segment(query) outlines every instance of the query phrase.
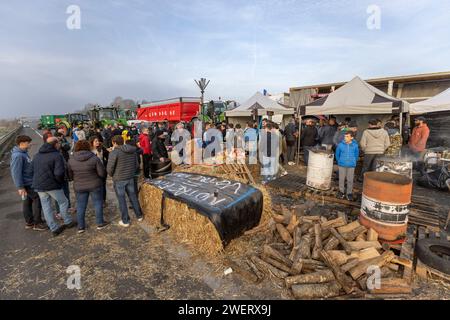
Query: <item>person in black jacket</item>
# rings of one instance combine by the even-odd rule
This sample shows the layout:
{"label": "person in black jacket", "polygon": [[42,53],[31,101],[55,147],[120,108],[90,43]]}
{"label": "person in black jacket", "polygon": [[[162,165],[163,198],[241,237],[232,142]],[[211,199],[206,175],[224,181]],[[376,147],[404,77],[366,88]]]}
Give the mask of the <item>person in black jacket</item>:
{"label": "person in black jacket", "polygon": [[138,221],[142,221],[143,217],[134,183],[134,177],[138,168],[137,148],[130,145],[124,145],[124,140],[122,136],[114,136],[112,140],[113,146],[113,151],[110,153],[107,168],[107,172],[113,179],[115,192],[118,200],[121,213],[121,220],[118,224],[123,227],[130,227],[130,218],[128,214],[128,209],[126,201],[126,193],[133,207],[133,208]]}
{"label": "person in black jacket", "polygon": [[153,161],[165,162],[169,157],[165,143],[164,144],[166,137],[167,133],[166,132],[162,130],[158,130],[155,135],[153,139],[152,143]]}
{"label": "person in black jacket", "polygon": [[297,149],[298,132],[298,128],[296,126],[295,119],[296,118],[292,117],[285,129],[285,136],[287,147],[287,157],[288,165],[293,166],[291,165],[295,165],[295,156]]}
{"label": "person in black jacket", "polygon": [[102,188],[104,180],[106,177],[106,171],[101,160],[91,150],[91,146],[89,142],[85,140],[77,142],[75,148],[75,152],[72,158],[69,160],[68,167],[69,178],[74,182],[73,186],[76,194],[77,204],[78,233],[84,233],[86,228],[85,221],[85,214],[90,194],[91,194],[94,205],[96,216],[97,230],[100,230],[106,227],[109,223],[104,221],[103,212],[103,192]]}
{"label": "person in black jacket", "polygon": [[306,120],[306,125],[301,134],[301,145],[303,146],[304,152],[304,159],[305,165],[308,165],[309,153],[309,149],[313,147],[317,144],[318,138],[318,131],[315,124],[314,120],[310,119],[307,119],[309,120]]}
{"label": "person in black jacket", "polygon": [[[58,236],[66,228],[72,228],[77,224],[72,221],[72,218],[68,212],[68,207],[69,203],[63,191],[63,185],[66,174],[66,171],[64,159],[58,149],[60,147],[59,140],[55,137],[50,137],[44,145],[40,149],[38,154],[34,157],[32,165],[33,171],[33,180],[32,187],[39,195],[41,201],[42,207],[47,224],[54,236]],[[55,221],[52,208],[51,200],[52,198],[58,202],[60,209],[60,213],[64,220],[64,226],[59,226]]]}

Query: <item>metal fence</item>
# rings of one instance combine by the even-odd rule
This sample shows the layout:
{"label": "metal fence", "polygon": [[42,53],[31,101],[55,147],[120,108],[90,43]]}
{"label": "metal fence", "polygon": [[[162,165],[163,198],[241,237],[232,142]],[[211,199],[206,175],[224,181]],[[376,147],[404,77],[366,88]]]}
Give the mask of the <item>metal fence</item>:
{"label": "metal fence", "polygon": [[0,160],[4,157],[5,153],[9,150],[11,146],[14,142],[14,140],[22,128],[22,126],[18,126],[12,130],[8,133],[4,135],[0,138]]}

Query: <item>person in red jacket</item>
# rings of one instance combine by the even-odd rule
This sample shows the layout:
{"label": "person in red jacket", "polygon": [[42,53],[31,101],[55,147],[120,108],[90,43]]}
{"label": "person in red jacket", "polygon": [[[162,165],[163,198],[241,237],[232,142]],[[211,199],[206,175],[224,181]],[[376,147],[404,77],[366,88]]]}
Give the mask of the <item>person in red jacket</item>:
{"label": "person in red jacket", "polygon": [[426,123],[426,119],[423,117],[419,117],[415,119],[415,129],[414,127],[408,144],[409,148],[409,154],[413,156],[417,162],[417,167],[420,172],[424,174],[423,167],[423,160],[425,152],[427,141],[430,133],[430,129],[428,127]]}
{"label": "person in red jacket", "polygon": [[150,138],[149,135],[149,129],[146,127],[142,129],[142,133],[140,134],[139,139],[140,146],[143,151],[143,163],[144,177],[148,179],[149,177],[150,179],[150,164],[152,151]]}

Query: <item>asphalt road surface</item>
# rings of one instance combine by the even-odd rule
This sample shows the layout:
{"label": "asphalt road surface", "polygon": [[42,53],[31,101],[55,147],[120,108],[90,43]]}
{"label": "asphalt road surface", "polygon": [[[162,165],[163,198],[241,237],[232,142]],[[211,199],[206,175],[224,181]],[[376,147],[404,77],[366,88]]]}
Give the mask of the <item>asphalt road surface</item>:
{"label": "asphalt road surface", "polygon": [[[138,223],[131,212],[132,224],[130,228],[124,229],[116,225],[119,220],[118,205],[112,190],[111,182],[108,183],[108,196],[105,218],[113,224],[101,231],[96,231],[93,209],[89,207],[87,215],[87,222],[90,227],[85,234],[78,235],[75,229],[67,230],[61,235],[55,238],[48,232],[26,230],[21,208],[21,200],[16,191],[9,173],[9,160],[7,155],[0,168],[0,299],[247,299],[282,298],[279,292],[272,292],[268,289],[246,283],[234,274],[223,276],[224,267],[215,265],[198,256],[194,256],[190,250],[176,242],[166,234],[156,234],[152,228],[143,223]],[[42,143],[39,133],[32,128],[24,128],[22,133],[33,137],[31,155],[35,154]]]}

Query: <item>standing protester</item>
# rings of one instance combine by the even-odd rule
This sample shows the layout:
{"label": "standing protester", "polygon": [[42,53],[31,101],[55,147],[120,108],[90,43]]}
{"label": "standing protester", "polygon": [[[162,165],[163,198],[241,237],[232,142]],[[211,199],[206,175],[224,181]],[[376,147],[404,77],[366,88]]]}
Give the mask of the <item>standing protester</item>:
{"label": "standing protester", "polygon": [[138,160],[136,154],[137,148],[129,145],[125,145],[122,136],[114,136],[112,140],[114,150],[110,154],[107,169],[108,174],[112,177],[116,194],[118,200],[121,213],[121,220],[118,224],[123,227],[129,227],[130,223],[130,218],[128,214],[128,209],[126,201],[126,195],[127,195],[134,209],[134,211],[138,221],[142,221],[143,217],[134,184],[134,178],[138,165]]}
{"label": "standing protester", "polygon": [[296,126],[295,118],[293,117],[292,117],[289,122],[285,129],[285,135],[287,147],[287,157],[288,165],[291,166],[295,165],[295,156],[297,151],[298,129]]}
{"label": "standing protester", "polygon": [[41,205],[39,195],[32,189],[33,173],[32,162],[28,152],[29,151],[32,139],[28,136],[18,136],[16,139],[16,145],[12,151],[10,168],[12,177],[19,194],[22,198],[23,204],[23,209],[22,209],[26,224],[25,229],[32,229],[38,231],[44,231],[48,229],[43,222],[41,218]]}
{"label": "standing protester", "polygon": [[279,146],[279,142],[276,140],[280,138],[272,129],[273,129],[272,123],[266,121],[265,129],[261,133],[259,139],[259,146],[258,150],[260,154],[261,166],[262,183],[266,184],[271,181],[275,178],[278,171],[278,162],[279,154],[278,150],[276,150]]}
{"label": "standing protester", "polygon": [[413,156],[417,164],[417,168],[420,173],[424,174],[423,162],[427,141],[429,137],[430,131],[429,127],[427,125],[425,117],[420,116],[415,119],[415,127],[414,127],[408,144],[409,150],[409,155]]}
{"label": "standing protester", "polygon": [[284,155],[283,140],[283,135],[278,124],[274,123],[273,126],[273,134],[277,136],[278,144],[278,155],[279,159],[278,164],[278,169],[277,174],[281,175],[279,176],[284,176],[288,174],[284,167],[283,168],[282,163],[284,163]]}
{"label": "standing protester", "polygon": [[[54,136],[58,139],[59,143],[58,145],[58,149],[63,157],[66,170],[66,173],[65,178],[63,184],[63,190],[65,195],[68,200],[69,204],[69,207],[68,212],[71,213],[75,212],[73,211],[70,196],[69,179],[67,169],[67,164],[70,157],[69,152],[69,151],[71,147],[70,145],[65,138],[64,134],[63,134],[59,132]],[[57,202],[55,203],[56,209],[56,218],[61,219],[60,213],[59,215],[60,209],[58,204]]]}
{"label": "standing protester", "polygon": [[112,127],[109,123],[109,125],[107,125],[103,131],[104,146],[108,149],[112,147],[112,141],[111,141],[113,136],[112,133]]}
{"label": "standing protester", "polygon": [[104,221],[103,210],[103,182],[106,177],[106,171],[102,162],[95,154],[91,152],[91,146],[89,142],[85,140],[83,140],[76,143],[73,157],[69,160],[68,167],[69,178],[74,181],[73,186],[76,194],[77,208],[78,233],[84,233],[86,228],[85,217],[86,209],[88,204],[89,196],[91,195],[94,205],[96,216],[97,231],[106,227],[109,223]]}
{"label": "standing protester", "polygon": [[379,125],[378,120],[369,120],[369,128],[364,131],[361,139],[360,144],[361,149],[364,153],[363,166],[360,179],[361,182],[364,177],[364,173],[375,170],[376,159],[384,154],[386,150],[390,145],[390,140],[387,131],[383,128],[378,127]]}
{"label": "standing protester", "polygon": [[[136,140],[130,140],[125,143],[127,145],[129,145],[135,147],[136,147],[136,155],[138,163],[136,171],[133,180],[134,178],[134,184],[135,190],[137,195],[139,195],[139,190],[138,183],[140,175],[141,162],[142,154],[143,156],[143,151],[140,147],[140,143],[135,141]],[[132,209],[132,206],[129,208]]]}
{"label": "standing protester", "polygon": [[153,161],[165,162],[169,157],[165,143],[164,144],[166,137],[167,133],[159,129],[156,133],[154,138],[152,142],[152,157]]}
{"label": "standing protester", "polygon": [[327,150],[331,150],[333,146],[334,142],[333,140],[335,135],[337,131],[336,123],[334,118],[330,118],[329,120],[325,122],[323,126],[319,129],[318,134],[319,139],[321,146],[326,148]]}
{"label": "standing protester", "polygon": [[315,121],[311,119],[307,119],[306,121],[306,125],[301,134],[301,145],[303,146],[304,154],[304,161],[306,166],[308,165],[309,155],[309,149],[317,145],[318,135],[318,131],[315,124]]}
{"label": "standing protester", "polygon": [[[34,158],[32,163],[33,167],[33,181],[32,186],[39,195],[46,222],[54,236],[57,236],[64,231],[65,228],[72,228],[77,225],[72,220],[72,218],[68,212],[69,202],[64,193],[63,188],[64,181],[66,174],[64,159],[58,150],[59,146],[59,142],[57,138],[51,136],[47,141],[40,149],[38,154]],[[60,208],[60,213],[64,221],[64,226],[59,226],[55,221],[52,210],[51,198],[56,200]]]}
{"label": "standing protester", "polygon": [[[344,140],[338,146],[336,150],[336,157],[337,163],[339,167],[339,192],[337,197],[341,199],[348,198],[346,199],[353,202],[353,191],[354,173],[357,163],[359,156],[359,147],[350,131],[344,134]],[[345,181],[347,184],[347,190],[345,190]]]}
{"label": "standing protester", "polygon": [[[97,137],[92,137],[89,141],[90,145],[90,149],[92,153],[98,157],[101,161],[104,167],[106,168],[107,166],[109,156],[109,152],[107,148],[100,141]],[[106,174],[103,180],[102,190],[103,196],[104,205],[105,207],[107,191],[106,186],[107,181],[107,177]]]}
{"label": "standing protester", "polygon": [[143,165],[144,177],[147,179],[151,178],[150,177],[150,164],[152,153],[151,143],[149,135],[149,129],[145,127],[142,127],[142,132],[139,137],[139,141],[143,154]]}
{"label": "standing protester", "polygon": [[255,124],[252,120],[247,123],[246,129],[244,131],[244,146],[245,150],[249,157],[249,164],[254,164],[250,161],[257,162],[257,147],[258,135],[257,128],[255,128]]}

